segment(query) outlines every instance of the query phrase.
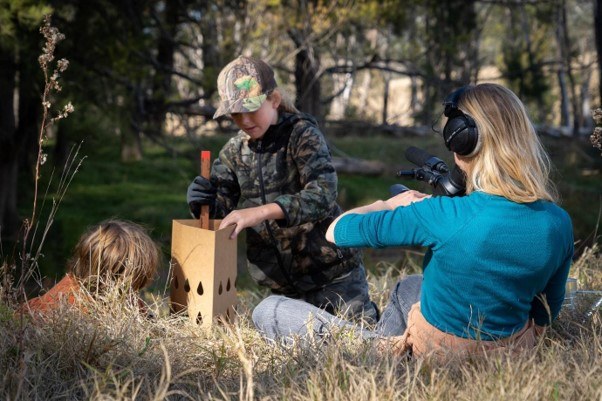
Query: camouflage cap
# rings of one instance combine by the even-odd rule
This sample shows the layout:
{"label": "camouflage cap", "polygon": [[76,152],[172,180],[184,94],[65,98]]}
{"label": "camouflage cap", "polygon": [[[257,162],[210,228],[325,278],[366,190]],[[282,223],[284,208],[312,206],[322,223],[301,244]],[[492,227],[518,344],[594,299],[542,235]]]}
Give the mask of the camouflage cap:
{"label": "camouflage cap", "polygon": [[223,68],[218,77],[217,84],[221,102],[213,118],[217,118],[225,114],[252,112],[258,110],[266,99],[268,94],[277,86],[274,76],[274,73],[270,66],[261,60],[249,57],[240,56]]}

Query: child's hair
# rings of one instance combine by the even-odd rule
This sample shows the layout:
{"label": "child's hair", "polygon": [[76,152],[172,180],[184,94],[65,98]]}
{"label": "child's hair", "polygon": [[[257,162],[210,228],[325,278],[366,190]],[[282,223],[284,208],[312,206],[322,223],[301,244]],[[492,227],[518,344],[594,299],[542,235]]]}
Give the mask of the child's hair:
{"label": "child's hair", "polygon": [[144,228],[139,225],[129,221],[113,219],[108,219],[87,230],[80,238],[66,269],[91,291],[101,290],[106,283],[126,283],[130,285],[132,290],[136,291],[144,287],[153,280],[160,262],[160,252],[158,246],[149,236]]}
{"label": "child's hair", "polygon": [[458,106],[475,120],[482,145],[476,155],[467,159],[469,166],[467,173],[467,193],[477,190],[500,196],[519,203],[527,203],[542,199],[555,201],[557,197],[556,191],[549,177],[551,163],[528,116],[527,112],[522,102],[511,90],[496,84],[487,83],[477,85],[466,90],[459,99]]}
{"label": "child's hair", "polygon": [[278,92],[280,96],[280,104],[277,110],[281,112],[286,112],[294,114],[301,113],[296,107],[288,92],[284,90],[279,87],[277,87],[268,95],[268,99],[270,99],[274,92]]}

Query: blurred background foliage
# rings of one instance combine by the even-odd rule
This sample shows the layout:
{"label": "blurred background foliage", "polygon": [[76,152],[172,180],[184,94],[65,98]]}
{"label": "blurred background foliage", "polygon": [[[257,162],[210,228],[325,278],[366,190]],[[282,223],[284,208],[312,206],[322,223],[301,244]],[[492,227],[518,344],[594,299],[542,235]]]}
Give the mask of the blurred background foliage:
{"label": "blurred background foliage", "polygon": [[[0,220],[3,260],[16,257],[21,223],[31,208],[37,140],[41,114],[40,95],[44,80],[37,61],[42,41],[38,29],[45,13],[53,13],[53,23],[67,37],[57,48],[56,57],[69,59],[70,65],[61,80],[64,88],[53,102],[58,109],[71,100],[76,112],[48,130],[44,151],[49,157],[40,174],[46,204],[51,206],[56,185],[50,179],[53,171],[59,175],[73,146],[82,145],[78,157],[86,157],[52,223],[40,263],[42,274],[51,277],[62,273],[65,261],[83,229],[111,216],[130,219],[147,226],[169,255],[172,218],[189,218],[184,191],[199,170],[199,150],[212,150],[214,156],[234,131],[229,120],[211,120],[217,104],[216,77],[222,67],[239,54],[259,56],[274,66],[279,83],[293,96],[299,108],[317,116],[336,156],[378,160],[388,166],[381,175],[340,174],[339,199],[344,208],[388,196],[388,186],[399,181],[394,172],[408,163],[402,157],[407,146],[419,146],[451,162],[434,129],[440,128],[441,101],[452,89],[468,83],[497,82],[512,88],[524,101],[556,165],[554,176],[562,195],[562,204],[573,217],[578,251],[599,240],[598,229],[602,207],[601,157],[587,140],[593,129],[591,110],[601,105],[602,0],[451,0],[444,2],[432,0],[332,0],[213,0],[119,0],[0,0]],[[405,183],[422,190],[430,189],[418,183]]]}

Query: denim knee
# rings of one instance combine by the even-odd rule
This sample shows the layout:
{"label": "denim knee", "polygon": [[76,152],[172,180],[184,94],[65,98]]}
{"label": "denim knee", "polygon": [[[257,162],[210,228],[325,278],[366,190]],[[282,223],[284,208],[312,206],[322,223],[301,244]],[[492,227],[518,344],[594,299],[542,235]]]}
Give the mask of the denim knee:
{"label": "denim knee", "polygon": [[398,282],[391,295],[391,298],[406,314],[409,310],[414,303],[419,302],[420,298],[423,276],[419,274],[408,276]]}
{"label": "denim knee", "polygon": [[280,295],[271,295],[264,299],[253,309],[252,314],[252,320],[256,328],[261,331],[265,331],[266,323],[273,321],[273,317],[275,313],[275,310],[279,302],[281,302],[287,298]]}

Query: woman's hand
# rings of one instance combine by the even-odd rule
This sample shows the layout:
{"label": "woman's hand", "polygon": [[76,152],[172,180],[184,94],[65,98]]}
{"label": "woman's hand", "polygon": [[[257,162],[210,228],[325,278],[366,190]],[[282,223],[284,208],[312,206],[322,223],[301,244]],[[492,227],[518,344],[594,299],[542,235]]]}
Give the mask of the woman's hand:
{"label": "woman's hand", "polygon": [[413,203],[419,202],[427,198],[431,198],[431,195],[426,194],[413,190],[408,190],[386,200],[385,202],[389,208],[389,209],[393,210],[401,206],[407,206]]}
{"label": "woman's hand", "polygon": [[274,203],[251,208],[236,210],[228,214],[220,223],[219,230],[231,225],[235,225],[234,230],[230,236],[230,239],[235,239],[242,230],[246,228],[258,225],[264,221],[270,219],[278,220],[284,218],[284,213],[280,207],[280,206]]}
{"label": "woman's hand", "polygon": [[539,337],[545,334],[547,330],[547,326],[539,326],[541,325],[534,324],[534,332],[536,337]]}
{"label": "woman's hand", "polygon": [[388,337],[381,338],[377,340],[375,345],[378,351],[382,353],[391,353],[397,356],[401,356],[412,348],[407,341],[408,336],[407,333],[402,334],[404,335]]}

